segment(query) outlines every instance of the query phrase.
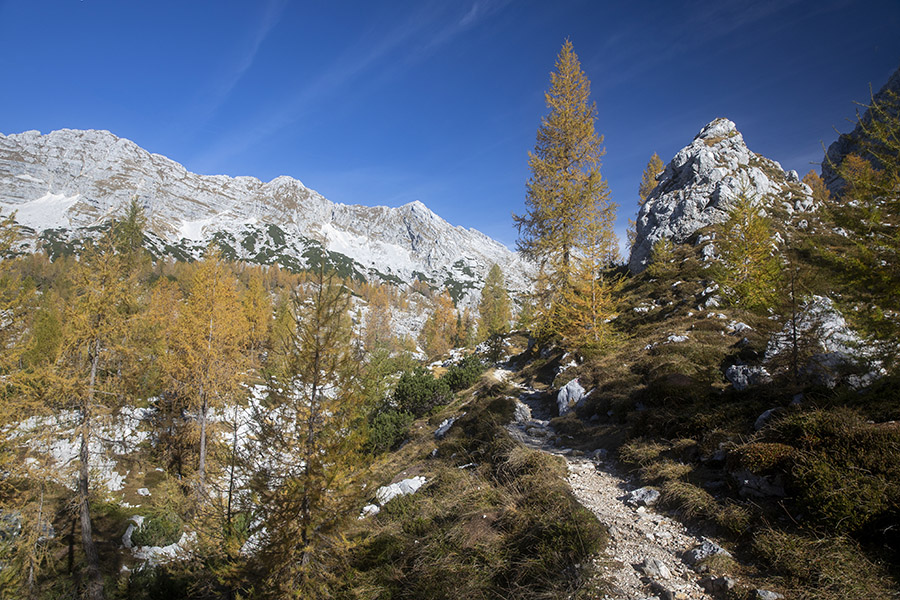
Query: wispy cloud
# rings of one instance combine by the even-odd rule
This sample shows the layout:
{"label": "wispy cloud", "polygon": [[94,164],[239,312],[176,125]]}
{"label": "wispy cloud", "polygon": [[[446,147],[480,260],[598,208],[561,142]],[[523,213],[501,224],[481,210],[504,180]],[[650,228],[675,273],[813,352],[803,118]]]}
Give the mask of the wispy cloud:
{"label": "wispy cloud", "polygon": [[219,74],[207,86],[202,98],[189,109],[190,114],[181,120],[177,130],[180,135],[191,135],[203,129],[216,115],[219,110],[228,100],[244,76],[253,66],[261,48],[270,34],[280,22],[289,0],[266,0],[259,19],[241,46],[236,59],[225,65]]}
{"label": "wispy cloud", "polygon": [[260,112],[248,127],[234,131],[219,140],[196,161],[206,172],[222,161],[252,147],[303,118],[308,113],[366,77],[372,77],[377,85],[383,85],[424,60],[461,34],[502,10],[512,0],[479,0],[460,18],[448,18],[446,5],[442,2],[426,2],[393,27],[382,31],[379,35],[363,39],[343,55],[322,69],[322,74],[308,82],[291,96],[273,109]]}
{"label": "wispy cloud", "polygon": [[247,47],[240,58],[232,65],[228,73],[218,85],[213,97],[212,107],[214,111],[225,101],[247,71],[251,68],[262,45],[270,33],[279,22],[287,4],[287,0],[267,0],[261,19],[254,30]]}

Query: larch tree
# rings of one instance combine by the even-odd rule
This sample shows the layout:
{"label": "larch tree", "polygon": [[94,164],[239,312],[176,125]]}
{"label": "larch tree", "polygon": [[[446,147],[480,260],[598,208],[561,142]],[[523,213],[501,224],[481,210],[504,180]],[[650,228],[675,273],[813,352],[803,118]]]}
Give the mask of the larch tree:
{"label": "larch tree", "polygon": [[178,312],[168,339],[165,367],[169,390],[185,399],[190,409],[196,412],[200,429],[197,488],[201,496],[206,494],[207,455],[210,410],[238,400],[245,391],[243,385],[247,381],[250,364],[245,351],[249,338],[249,327],[239,299],[236,279],[222,259],[218,250],[211,246],[196,267],[190,280],[187,295]]}
{"label": "larch tree", "polygon": [[[29,393],[29,369],[23,369],[21,365],[32,363],[24,357],[34,346],[34,332],[39,319],[33,317],[29,326],[28,314],[32,309],[35,290],[23,280],[13,256],[18,239],[18,229],[13,214],[0,219],[0,316],[0,376],[4,380],[0,390],[0,476],[0,514],[5,515],[7,533],[12,526],[19,528],[18,535],[4,535],[0,545],[0,598],[32,597],[35,575],[43,555],[38,540],[42,525],[48,521],[41,514],[44,480],[34,476],[33,461],[21,461],[22,447],[27,443],[33,447],[41,432],[22,431],[20,424],[29,417],[41,415],[45,408],[42,400]],[[31,359],[36,358],[36,352],[31,352]]]}
{"label": "larch tree", "polygon": [[595,130],[596,106],[590,100],[590,83],[584,74],[571,42],[567,40],[559,53],[545,100],[550,112],[541,122],[534,151],[529,154],[530,179],[527,184],[525,215],[512,215],[519,234],[518,249],[524,256],[538,263],[540,270],[538,281],[539,310],[548,311],[572,287],[574,263],[573,258],[579,251],[578,244],[590,215],[612,207],[607,184],[600,172],[603,138]]}
{"label": "larch tree", "polygon": [[476,325],[476,320],[470,308],[466,307],[461,311],[457,310],[457,324],[456,333],[454,337],[454,347],[465,348],[471,347],[475,342],[477,332]]}
{"label": "larch tree", "polygon": [[259,268],[252,268],[248,274],[246,286],[240,294],[240,299],[248,326],[248,345],[253,354],[260,354],[264,349],[269,339],[273,312],[272,299],[264,284],[263,275]]}
{"label": "larch tree", "polygon": [[495,335],[506,333],[509,329],[511,317],[509,294],[506,289],[504,276],[501,269],[497,264],[493,264],[490,269],[481,292],[479,306],[478,339],[484,341]]}
{"label": "larch tree", "polygon": [[616,335],[610,322],[615,313],[617,304],[616,297],[623,284],[621,278],[603,272],[610,266],[608,248],[614,214],[609,209],[602,209],[587,216],[585,225],[581,231],[578,246],[581,250],[577,256],[573,284],[565,293],[554,314],[554,329],[559,332],[567,346],[576,350],[583,356],[594,355],[607,350],[613,345]]}
{"label": "larch tree", "polygon": [[368,310],[365,320],[365,347],[368,352],[373,352],[378,349],[387,348],[392,345],[393,337],[391,326],[392,321],[391,294],[385,285],[372,284],[367,288]]}
{"label": "larch tree", "polygon": [[[644,170],[638,191],[638,208],[642,207],[646,202],[650,194],[657,185],[657,178],[665,168],[665,164],[655,151]],[[626,231],[628,247],[633,246],[636,236],[636,221],[628,218],[628,227]]]}
{"label": "larch tree", "polygon": [[822,178],[813,170],[811,170],[803,177],[802,182],[809,186],[812,191],[812,196],[815,202],[822,204],[828,204],[831,200],[831,194]]}
{"label": "larch tree", "polygon": [[60,355],[55,364],[56,372],[52,378],[53,392],[61,406],[75,410],[79,419],[77,430],[79,442],[76,491],[83,549],[85,555],[87,574],[86,596],[92,600],[100,600],[104,594],[98,549],[94,540],[90,504],[92,485],[90,463],[91,447],[100,442],[96,437],[97,420],[114,409],[120,400],[121,386],[120,366],[127,349],[123,345],[128,324],[130,296],[134,286],[122,255],[117,249],[114,229],[110,230],[101,240],[87,246],[74,266],[71,281],[74,295],[66,311]]}
{"label": "larch tree", "polygon": [[665,165],[660,157],[654,152],[644,170],[638,192],[639,198],[638,202],[639,206],[643,206],[646,202],[650,194],[657,185],[657,177],[665,170]]}
{"label": "larch tree", "polygon": [[891,361],[898,361],[900,332],[895,315],[900,311],[900,94],[888,92],[878,100],[873,98],[866,114],[858,118],[861,131],[860,153],[848,156],[835,168],[846,184],[840,196],[827,209],[837,224],[849,232],[850,247],[830,257],[839,267],[843,279],[854,289],[856,297],[866,302],[857,308],[862,326],[883,340],[894,340]]}
{"label": "larch tree", "polygon": [[276,597],[325,597],[329,582],[329,562],[343,545],[339,524],[351,514],[359,490],[354,478],[360,466],[357,450],[361,448],[365,417],[363,399],[358,386],[360,368],[352,345],[351,298],[345,286],[334,276],[327,276],[320,269],[308,295],[296,294],[291,305],[293,327],[289,328],[287,343],[277,351],[283,353],[267,379],[268,401],[254,419],[261,450],[255,486],[260,502],[263,530],[259,560],[266,575],[265,586]]}
{"label": "larch tree", "polygon": [[456,310],[452,299],[448,291],[444,290],[440,295],[435,296],[433,303],[433,310],[426,321],[419,337],[425,353],[429,358],[435,358],[445,354],[450,350],[457,333],[457,323]]}
{"label": "larch tree", "polygon": [[773,232],[770,220],[761,213],[761,209],[747,191],[741,191],[720,236],[716,240],[721,260],[712,274],[730,302],[756,310],[772,307],[778,298],[782,269],[781,261],[773,246]]}

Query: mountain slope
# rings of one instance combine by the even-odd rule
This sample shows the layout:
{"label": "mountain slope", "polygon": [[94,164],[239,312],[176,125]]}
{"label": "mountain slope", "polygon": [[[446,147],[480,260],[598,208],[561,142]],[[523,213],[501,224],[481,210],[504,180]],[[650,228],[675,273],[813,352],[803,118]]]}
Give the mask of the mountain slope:
{"label": "mountain slope", "polygon": [[336,204],[292,178],[283,176],[266,183],[252,177],[205,176],[189,172],[183,166],[163,156],[149,153],[132,142],[105,131],[64,129],[45,135],[32,131],[0,137],[0,205],[4,212],[17,211],[17,221],[38,233],[62,228],[66,239],[121,213],[132,197],[138,197],[148,217],[151,242],[160,254],[196,256],[211,240],[225,241],[239,259],[263,263],[280,262],[289,268],[305,268],[320,247],[332,254],[332,262],[343,263],[353,275],[411,282],[417,277],[439,287],[450,286],[459,299],[478,289],[492,263],[501,265],[511,290],[526,290],[529,267],[515,253],[478,231],[451,225],[417,201],[397,208]]}

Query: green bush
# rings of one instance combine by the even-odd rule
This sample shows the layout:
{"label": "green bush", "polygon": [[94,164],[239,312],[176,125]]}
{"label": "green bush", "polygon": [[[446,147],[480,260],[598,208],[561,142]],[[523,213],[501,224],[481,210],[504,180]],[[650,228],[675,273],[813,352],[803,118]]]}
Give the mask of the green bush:
{"label": "green bush", "polygon": [[407,371],[402,374],[398,382],[393,395],[394,404],[399,411],[409,413],[418,418],[428,414],[434,407],[449,403],[452,397],[451,389],[447,382],[442,379],[436,379],[429,371],[422,367],[418,367],[411,371]]}
{"label": "green bush", "polygon": [[735,448],[730,451],[728,458],[729,466],[734,469],[743,468],[757,474],[773,471],[782,471],[795,459],[796,451],[793,447],[783,443],[751,442]]}
{"label": "green bush", "polygon": [[451,391],[457,391],[468,388],[476,382],[485,369],[484,365],[479,357],[474,354],[464,358],[457,364],[451,366],[446,373],[442,376],[441,381],[445,381],[449,387]]}
{"label": "green bush", "polygon": [[[891,507],[891,484],[869,473],[857,471],[848,466],[837,463],[823,456],[807,456],[798,461],[793,470],[794,482],[798,495],[798,503],[820,523],[827,525],[831,531],[839,533],[857,532],[889,511]],[[894,484],[894,494],[896,500],[896,484]]]}
{"label": "green bush", "polygon": [[169,512],[145,518],[142,525],[133,532],[132,541],[135,546],[165,546],[175,543],[180,539],[183,528],[183,522],[177,514]]}
{"label": "green bush", "polygon": [[396,448],[405,439],[409,425],[413,420],[413,415],[407,412],[391,409],[387,409],[376,414],[369,425],[369,446],[371,451],[375,453],[381,453]]}

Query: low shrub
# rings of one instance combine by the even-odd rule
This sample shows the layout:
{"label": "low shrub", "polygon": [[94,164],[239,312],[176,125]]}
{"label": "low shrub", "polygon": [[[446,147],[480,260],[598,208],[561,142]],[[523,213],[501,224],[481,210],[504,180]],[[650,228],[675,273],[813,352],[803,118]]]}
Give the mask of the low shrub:
{"label": "low shrub", "polygon": [[441,378],[442,381],[446,382],[452,392],[456,392],[467,388],[473,385],[484,371],[485,366],[479,357],[473,354],[464,358],[456,364],[450,366],[447,371]]}
{"label": "low shrub", "polygon": [[813,524],[826,527],[832,533],[858,533],[878,522],[895,519],[900,511],[900,428],[890,424],[879,425],[866,422],[856,411],[844,408],[814,410],[787,415],[772,427],[779,439],[799,447],[789,473],[790,482],[799,506],[806,512]]}
{"label": "low shrub", "polygon": [[411,371],[405,371],[401,376],[393,393],[393,404],[401,412],[407,412],[418,418],[427,414],[435,407],[446,404],[452,399],[452,393],[448,382],[443,379],[436,379],[426,368],[418,367]]}
{"label": "low shrub", "polygon": [[733,470],[740,469],[745,469],[757,474],[774,471],[783,471],[788,468],[798,452],[792,446],[781,443],[759,442],[751,442],[731,449],[728,456],[729,467]]}
{"label": "low shrub", "polygon": [[663,505],[677,511],[687,519],[715,517],[718,508],[715,498],[703,489],[687,482],[675,480],[666,482],[661,489],[661,501]]}
{"label": "low shrub", "polygon": [[369,438],[368,443],[370,451],[377,454],[391,450],[399,446],[406,437],[409,426],[413,420],[413,414],[395,409],[388,409],[376,413],[369,425]]}
{"label": "low shrub", "polygon": [[663,460],[651,462],[642,467],[640,474],[642,480],[649,483],[655,483],[681,479],[691,473],[694,468],[690,465],[665,459]]}
{"label": "low shrub", "polygon": [[820,524],[827,526],[830,531],[838,533],[850,533],[857,532],[889,510],[898,499],[897,483],[886,481],[867,472],[856,470],[851,466],[831,460],[828,456],[804,454],[792,469],[793,483],[799,505]]}
{"label": "low shrub", "polygon": [[176,514],[172,512],[162,512],[156,515],[146,517],[141,526],[132,533],[132,541],[135,546],[166,546],[177,542],[181,537],[184,525],[182,519]]}
{"label": "low shrub", "polygon": [[638,438],[630,441],[619,448],[618,453],[619,459],[623,462],[627,464],[642,466],[658,458],[663,452],[667,450],[667,446],[660,443],[646,440],[642,438]]}

